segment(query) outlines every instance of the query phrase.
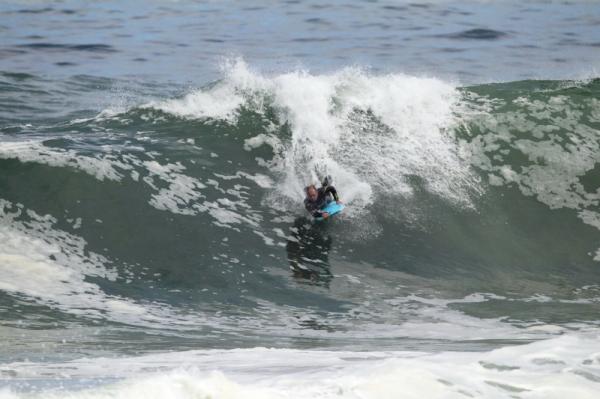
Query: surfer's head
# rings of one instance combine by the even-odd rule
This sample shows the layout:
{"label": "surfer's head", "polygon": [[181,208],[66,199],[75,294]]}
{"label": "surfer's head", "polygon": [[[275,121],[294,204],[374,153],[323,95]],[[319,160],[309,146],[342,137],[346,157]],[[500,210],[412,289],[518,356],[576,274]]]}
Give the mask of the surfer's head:
{"label": "surfer's head", "polygon": [[305,191],[308,199],[312,201],[316,201],[318,197],[318,194],[317,189],[315,185],[310,185],[305,188]]}

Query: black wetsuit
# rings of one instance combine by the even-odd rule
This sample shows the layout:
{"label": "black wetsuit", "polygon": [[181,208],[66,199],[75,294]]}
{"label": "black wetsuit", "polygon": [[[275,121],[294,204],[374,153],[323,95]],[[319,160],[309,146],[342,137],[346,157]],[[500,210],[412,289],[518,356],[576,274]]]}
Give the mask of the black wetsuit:
{"label": "black wetsuit", "polygon": [[323,212],[321,210],[332,200],[331,195],[336,202],[340,200],[339,199],[336,189],[332,186],[325,186],[327,187],[322,187],[317,190],[318,195],[316,201],[311,201],[308,197],[304,199],[304,204],[307,211],[311,213],[313,217],[322,217]]}

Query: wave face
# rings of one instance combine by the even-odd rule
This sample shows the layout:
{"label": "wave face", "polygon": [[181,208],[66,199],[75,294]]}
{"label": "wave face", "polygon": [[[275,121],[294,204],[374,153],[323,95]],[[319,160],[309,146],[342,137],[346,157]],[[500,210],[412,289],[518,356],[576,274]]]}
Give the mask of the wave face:
{"label": "wave face", "polygon": [[[583,350],[576,374],[597,383],[586,357],[590,337],[598,329],[600,282],[600,168],[600,81],[524,81],[460,87],[438,79],[396,74],[381,75],[350,67],[326,75],[297,70],[271,76],[254,71],[239,59],[226,63],[220,79],[197,89],[78,76],[56,82],[30,74],[1,74],[0,141],[0,328],[7,343],[5,373],[18,379],[32,374],[19,358],[48,367],[50,361],[85,371],[74,359],[174,350],[275,347],[271,360],[297,349],[301,358],[313,356],[306,348],[359,351],[443,351],[417,361],[423,380],[442,381],[439,392],[514,394],[524,379],[538,377],[537,362],[505,366],[523,368],[521,378],[458,388],[456,376],[446,376],[435,368],[436,362],[457,364],[472,357],[487,370],[499,370],[495,358],[513,350],[522,355],[563,343]],[[302,207],[303,187],[330,174],[347,210],[327,223],[311,223]],[[197,382],[194,372],[164,375],[161,390],[194,379],[194,394],[210,395],[210,389],[254,390],[265,396],[296,388],[264,385],[245,387],[250,380],[215,375]],[[349,374],[412,362],[411,352],[378,356],[377,365],[347,364]],[[111,392],[90,393],[91,397],[142,395],[136,373],[133,380]],[[369,379],[351,389],[377,395]],[[334,369],[342,360],[324,354],[320,360]],[[549,340],[507,350],[496,347],[545,339]],[[414,378],[393,370],[379,379]],[[344,389],[344,382],[331,380],[330,392]],[[471,357],[470,350],[488,351]],[[234,362],[239,352],[227,352]],[[330,370],[318,375],[328,380]]]}

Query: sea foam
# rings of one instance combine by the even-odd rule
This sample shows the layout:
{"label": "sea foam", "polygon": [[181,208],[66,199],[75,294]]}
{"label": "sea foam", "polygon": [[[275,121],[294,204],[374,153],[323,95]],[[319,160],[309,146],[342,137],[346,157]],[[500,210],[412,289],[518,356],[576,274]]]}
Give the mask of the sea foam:
{"label": "sea foam", "polygon": [[[33,398],[159,398],[211,398],[215,399],[246,398],[347,398],[351,399],[412,398],[441,398],[532,399],[595,398],[600,387],[600,355],[597,350],[598,336],[569,335],[526,345],[510,346],[486,352],[336,352],[262,348],[161,353],[137,357],[109,359],[83,359],[61,363],[15,363],[1,365],[0,370],[13,376],[11,382],[20,389],[0,391],[0,399]],[[36,381],[53,376],[60,388],[36,394]],[[79,380],[95,380],[100,381],[96,386],[82,390],[69,389],[69,384]],[[101,379],[120,378],[119,383],[100,383]]]}
{"label": "sea foam", "polygon": [[[274,110],[278,120],[268,133],[263,132],[245,141],[245,149],[250,152],[263,145],[271,146],[275,156],[263,164],[270,173],[280,177],[274,187],[277,194],[270,196],[272,206],[285,206],[285,202],[297,202],[303,195],[303,187],[310,183],[319,183],[323,175],[332,175],[345,200],[354,206],[347,209],[351,213],[363,209],[380,194],[413,195],[415,177],[430,191],[455,204],[472,206],[471,197],[481,192],[477,178],[458,154],[451,128],[454,123],[454,108],[461,96],[453,85],[434,78],[417,77],[400,74],[373,75],[359,68],[345,68],[329,74],[314,75],[304,69],[268,76],[250,69],[242,60],[231,60],[224,66],[222,79],[205,88],[194,91],[182,98],[150,103],[146,105],[179,116],[196,119],[214,119],[234,124],[243,108],[265,114],[268,109]],[[284,133],[285,126],[291,128],[291,138]]]}

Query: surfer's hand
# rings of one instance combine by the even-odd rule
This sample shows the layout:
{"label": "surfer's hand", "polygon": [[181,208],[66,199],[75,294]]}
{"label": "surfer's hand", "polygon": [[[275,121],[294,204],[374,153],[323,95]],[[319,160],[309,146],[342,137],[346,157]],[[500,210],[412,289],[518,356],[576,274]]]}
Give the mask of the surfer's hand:
{"label": "surfer's hand", "polygon": [[325,212],[322,214],[323,219],[327,219],[329,217],[329,213]]}

